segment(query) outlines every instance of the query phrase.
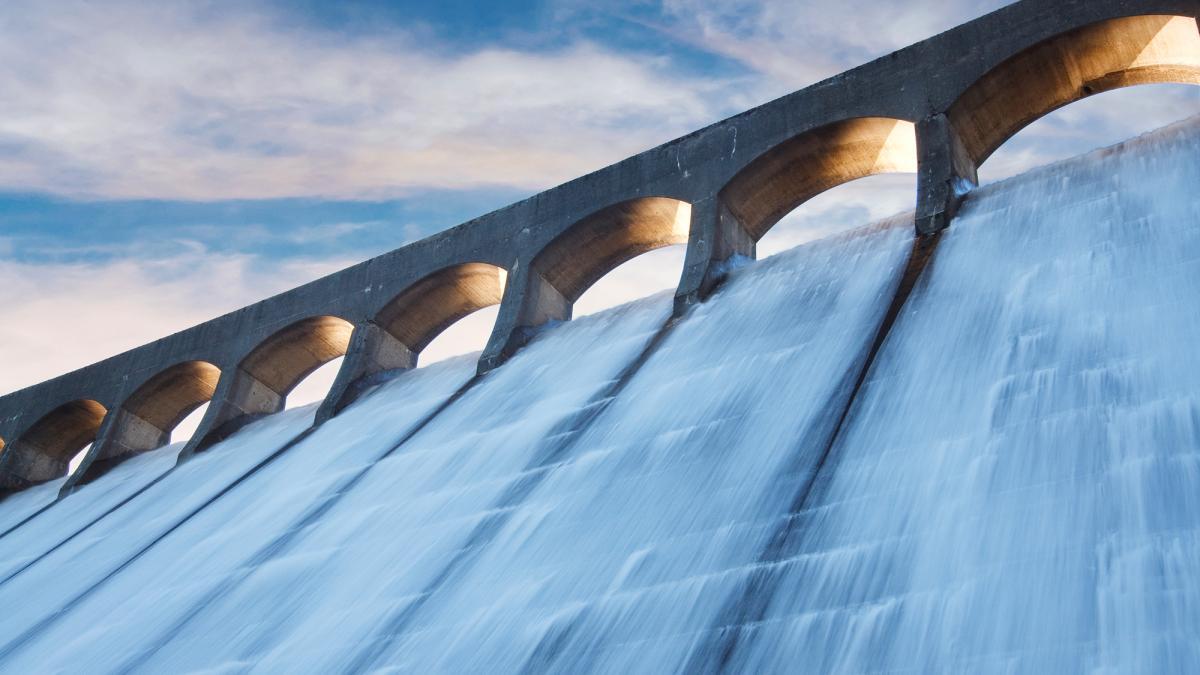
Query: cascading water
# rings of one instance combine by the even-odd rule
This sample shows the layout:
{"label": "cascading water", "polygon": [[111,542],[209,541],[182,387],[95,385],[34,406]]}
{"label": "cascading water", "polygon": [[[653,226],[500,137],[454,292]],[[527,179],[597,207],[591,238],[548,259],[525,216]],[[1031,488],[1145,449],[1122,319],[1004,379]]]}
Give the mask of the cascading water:
{"label": "cascading water", "polygon": [[746,628],[734,662],[747,671],[786,669],[801,662],[816,671],[1021,672],[1196,672],[1200,663],[1200,342],[1200,124],[1195,122],[981,190],[967,202],[888,337],[814,493],[797,516],[796,536],[769,573],[780,581],[763,622]]}
{"label": "cascading water", "polygon": [[668,321],[671,299],[663,295],[547,329],[503,367],[477,379],[470,356],[419,369],[386,383],[310,434],[311,407],[264,418],[171,471],[177,445],[136,458],[48,508],[53,485],[0,505],[0,630],[0,669],[6,672],[969,672],[1186,671],[1200,669],[1200,355],[1200,299],[1200,121],[976,191],[942,241],[861,379],[912,249],[911,220],[902,218],[808,245],[734,271],[716,294],[677,321]]}

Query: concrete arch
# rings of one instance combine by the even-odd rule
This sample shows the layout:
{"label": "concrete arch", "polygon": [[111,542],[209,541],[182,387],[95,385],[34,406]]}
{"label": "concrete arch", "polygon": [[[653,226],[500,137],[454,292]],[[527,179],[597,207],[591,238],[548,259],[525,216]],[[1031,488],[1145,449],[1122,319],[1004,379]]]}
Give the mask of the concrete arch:
{"label": "concrete arch", "polygon": [[348,347],[353,325],[349,322],[336,316],[314,316],[297,321],[276,332],[256,346],[240,363],[239,369],[278,396],[280,408],[286,396],[298,383],[322,365],[345,354]]}
{"label": "concrete arch", "polygon": [[336,379],[316,415],[316,424],[322,424],[355,400],[370,386],[378,383],[395,373],[416,367],[419,355],[431,341],[457,321],[483,308],[499,304],[503,298],[509,272],[501,266],[483,262],[467,262],[447,266],[422,277],[391,298],[371,319],[356,326],[344,361]]}
{"label": "concrete arch", "polygon": [[324,364],[347,353],[354,325],[338,316],[316,315],[295,321],[276,331],[260,342],[242,359],[237,367],[223,371],[209,408],[195,434],[180,453],[179,462],[185,461],[198,452],[227,437],[248,422],[284,409],[287,396],[300,381]]}
{"label": "concrete arch", "polygon": [[632,199],[605,207],[573,223],[540,251],[531,262],[532,270],[559,293],[568,303],[572,303],[595,282],[613,269],[639,255],[665,246],[687,243],[691,220],[691,204],[672,198],[655,196]]}
{"label": "concrete arch", "polygon": [[513,278],[506,286],[497,325],[480,360],[479,372],[484,373],[500,365],[530,339],[536,327],[551,321],[571,319],[573,302],[600,278],[623,263],[641,254],[670,245],[687,243],[692,229],[692,205],[686,201],[662,196],[649,196],[624,200],[602,208],[568,225],[535,254],[528,265],[516,264]]}
{"label": "concrete arch", "polygon": [[0,453],[0,492],[7,493],[64,476],[72,457],[96,438],[107,412],[103,405],[92,399],[80,399],[61,404],[41,417]]}
{"label": "concrete arch", "polygon": [[[190,413],[211,399],[215,392],[221,371],[218,367],[205,361],[186,361],[170,367],[153,376],[138,388],[121,406],[121,412],[130,415],[149,427],[146,431],[166,436]],[[152,449],[163,442],[166,438],[151,445],[145,445],[137,449]]]}
{"label": "concrete arch", "polygon": [[1133,85],[1159,83],[1200,84],[1200,32],[1194,17],[1157,15],[1141,15],[1096,22],[1052,37],[1009,57],[970,85],[951,105],[946,115],[966,156],[978,167],[1001,145],[1027,125],[1054,110],[1091,95]]}
{"label": "concrete arch", "polygon": [[212,399],[217,387],[221,372],[217,366],[205,361],[194,360],[181,362],[166,368],[147,379],[109,416],[93,446],[77,470],[63,487],[63,492],[68,493],[76,487],[94,480],[130,457],[164,446],[169,442],[172,430],[190,413]]}
{"label": "concrete arch", "polygon": [[375,316],[374,323],[395,338],[414,355],[418,354],[438,335],[457,321],[478,310],[501,303],[508,274],[506,269],[487,263],[469,262],[443,268],[421,279],[390,300]]}
{"label": "concrete arch", "polygon": [[879,173],[915,173],[917,169],[917,144],[914,124],[908,121],[883,117],[861,117],[843,120],[815,128],[792,137],[761,154],[735,175],[720,191],[720,201],[752,240],[757,241],[786,214],[820,193],[847,182]]}

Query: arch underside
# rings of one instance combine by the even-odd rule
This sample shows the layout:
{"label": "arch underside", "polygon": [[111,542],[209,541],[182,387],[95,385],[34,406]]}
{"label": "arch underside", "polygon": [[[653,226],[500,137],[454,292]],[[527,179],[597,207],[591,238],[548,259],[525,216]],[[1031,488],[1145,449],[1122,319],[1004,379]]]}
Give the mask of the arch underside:
{"label": "arch underside", "polygon": [[47,481],[65,475],[71,458],[95,439],[107,412],[106,408],[97,401],[85,399],[65,403],[46,414],[3,450],[6,461],[6,475],[2,489],[19,489],[27,485]]}
{"label": "arch underside", "polygon": [[574,224],[536,256],[532,264],[534,271],[570,302],[574,302],[594,283],[616,267],[641,254],[666,246],[687,243],[691,220],[691,204],[666,197],[647,197],[627,201],[601,209]]}
{"label": "arch underside", "polygon": [[1138,16],[1110,20],[1082,27],[1057,36],[1017,54],[990,71],[965,91],[951,107],[948,116],[968,155],[979,165],[1006,141],[1027,125],[1052,111],[1088,96],[1128,86],[1158,83],[1200,84],[1200,32],[1195,18],[1174,16]]}
{"label": "arch underside", "polygon": [[898,172],[917,172],[917,154],[914,125],[908,121],[889,118],[868,117],[844,120],[810,130],[781,143],[757,158],[737,174],[721,191],[722,202],[756,242],[785,215],[806,201],[827,190],[847,182],[875,174]]}
{"label": "arch underside", "polygon": [[285,396],[304,378],[322,365],[334,359],[345,355],[353,329],[353,325],[341,318],[330,316],[317,316],[298,321],[275,333],[252,351],[241,363],[241,369],[279,395]]}
{"label": "arch underside", "polygon": [[212,398],[220,376],[220,370],[213,364],[201,361],[190,361],[177,364],[157,374],[140,387],[122,406],[124,410],[164,432],[168,432],[176,426],[189,414]]}
{"label": "arch underside", "polygon": [[81,449],[94,440],[107,411],[104,406],[94,400],[76,400],[59,406],[41,418],[21,436],[18,442],[22,445],[56,461],[67,461]]}
{"label": "arch underside", "polygon": [[466,263],[445,268],[425,277],[394,298],[376,316],[375,323],[393,336],[414,354],[421,352],[437,335],[462,318],[480,309],[498,304],[502,298],[507,277],[506,269],[485,263]]}

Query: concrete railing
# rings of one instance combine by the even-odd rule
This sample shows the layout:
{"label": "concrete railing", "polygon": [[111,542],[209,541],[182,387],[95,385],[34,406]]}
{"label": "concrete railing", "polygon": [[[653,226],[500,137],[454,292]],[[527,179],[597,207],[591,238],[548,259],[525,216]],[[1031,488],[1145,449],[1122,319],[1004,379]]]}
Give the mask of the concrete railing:
{"label": "concrete railing", "polygon": [[499,303],[498,321],[480,361],[480,373],[501,366],[543,322],[570,319],[573,302],[602,275],[636,255],[665,245],[687,243],[687,254],[676,296],[677,313],[706,297],[731,255],[753,257],[756,243],[782,216],[817,194],[848,181],[883,172],[917,172],[916,228],[926,241],[948,225],[961,198],[977,183],[976,168],[1001,144],[1030,122],[1065,104],[1117,87],[1156,82],[1200,83],[1200,0],[1025,0],[882,58],[431,237],[168,337],[0,398],[0,477],[0,490],[6,493],[65,475],[70,458],[89,443],[93,445],[63,492],[132,455],[159,447],[185,415],[208,401],[209,407],[181,462],[250,419],[281,410],[291,387],[324,362],[345,355],[339,374],[316,419],[319,425],[351,401],[363,384],[415,366],[419,353],[439,332],[467,313]]}

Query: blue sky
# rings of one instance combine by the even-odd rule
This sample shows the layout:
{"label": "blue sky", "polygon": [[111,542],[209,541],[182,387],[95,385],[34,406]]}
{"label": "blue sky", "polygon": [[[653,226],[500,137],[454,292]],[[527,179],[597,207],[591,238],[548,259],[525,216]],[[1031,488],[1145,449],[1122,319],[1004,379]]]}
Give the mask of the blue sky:
{"label": "blue sky", "polygon": [[[6,321],[0,325],[0,392],[18,388],[141,343],[448,227],[946,29],[1005,4],[997,0],[843,0],[837,3],[797,0],[636,0],[624,3],[562,0],[402,2],[220,1],[148,3],[131,0],[9,0],[0,16],[0,87],[6,94],[0,113],[0,289],[5,289]],[[1115,141],[1200,110],[1200,98],[1183,87],[1158,87],[1154,94],[1117,92],[1069,107],[1027,130],[988,162],[984,174],[993,178]],[[911,204],[911,177],[867,180],[796,212],[777,247],[881,216]],[[606,304],[673,284],[679,261],[666,253],[648,259],[620,285],[604,288]]]}

